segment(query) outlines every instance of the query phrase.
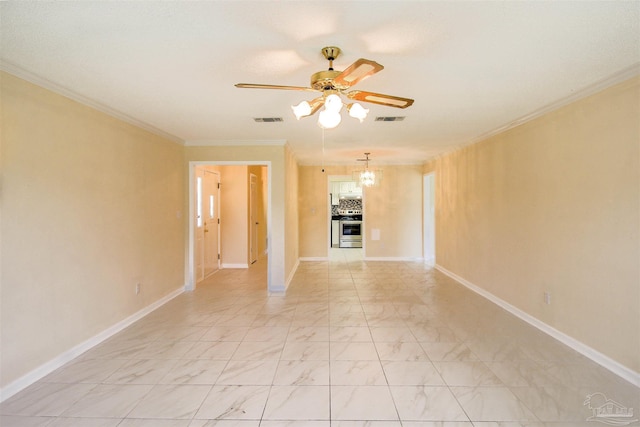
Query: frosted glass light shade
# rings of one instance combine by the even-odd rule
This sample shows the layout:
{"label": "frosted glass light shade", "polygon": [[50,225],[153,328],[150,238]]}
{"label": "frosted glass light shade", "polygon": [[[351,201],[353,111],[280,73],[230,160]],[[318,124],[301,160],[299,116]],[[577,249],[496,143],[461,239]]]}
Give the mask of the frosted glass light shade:
{"label": "frosted glass light shade", "polygon": [[339,96],[335,94],[330,94],[332,95],[327,96],[325,102],[325,107],[326,111],[339,112],[343,105],[342,101]]}
{"label": "frosted glass light shade", "polygon": [[334,111],[330,111],[325,109],[319,113],[318,122],[319,126],[325,129],[332,129],[339,125],[341,121],[341,116],[339,112]]}
{"label": "frosted glass light shade", "polygon": [[361,185],[368,187],[372,187],[375,183],[375,175],[374,171],[366,170],[361,172],[360,177],[360,181]]}
{"label": "frosted glass light shade", "polygon": [[292,106],[292,109],[294,114],[298,120],[303,116],[307,116],[311,114],[311,105],[306,101],[302,101],[296,106]]}
{"label": "frosted glass light shade", "polygon": [[369,110],[364,108],[361,104],[358,103],[348,104],[347,108],[350,116],[357,119],[361,122],[366,118],[369,111]]}

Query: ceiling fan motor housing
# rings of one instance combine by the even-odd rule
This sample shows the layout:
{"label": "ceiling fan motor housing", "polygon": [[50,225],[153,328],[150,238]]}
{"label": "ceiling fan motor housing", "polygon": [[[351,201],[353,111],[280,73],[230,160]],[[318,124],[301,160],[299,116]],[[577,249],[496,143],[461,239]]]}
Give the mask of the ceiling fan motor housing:
{"label": "ceiling fan motor housing", "polygon": [[334,80],[336,76],[340,75],[341,71],[330,70],[326,71],[322,71],[314,73],[311,77],[310,82],[310,86],[314,89],[319,91],[332,90],[343,90],[348,88],[348,86],[342,85],[336,85]]}

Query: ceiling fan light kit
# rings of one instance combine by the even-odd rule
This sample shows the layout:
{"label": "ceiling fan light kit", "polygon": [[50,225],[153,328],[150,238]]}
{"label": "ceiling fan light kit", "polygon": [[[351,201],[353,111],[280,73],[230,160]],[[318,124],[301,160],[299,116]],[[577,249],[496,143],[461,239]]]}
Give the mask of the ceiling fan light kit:
{"label": "ceiling fan light kit", "polygon": [[[324,109],[319,113],[318,125],[324,129],[332,129],[339,125],[341,121],[340,111],[344,105],[339,95],[344,95],[353,100],[400,108],[407,108],[415,102],[411,99],[394,96],[362,91],[345,91],[366,78],[382,70],[384,67],[376,62],[362,58],[357,60],[343,71],[337,71],[333,69],[333,62],[341,52],[340,48],[333,46],[322,48],[322,54],[329,62],[329,70],[312,73],[310,87],[286,86],[259,84],[238,83],[234,86],[241,88],[253,88],[323,92],[321,96],[311,101],[303,101],[297,105],[292,107],[293,112],[298,121],[301,117],[305,117],[315,114],[324,104]],[[350,116],[357,119],[361,122],[366,118],[369,111],[357,103],[351,103],[346,106]]]}
{"label": "ceiling fan light kit", "polygon": [[340,124],[341,120],[341,116],[339,112],[335,111],[327,110],[325,109],[319,113],[318,124],[321,128],[326,129],[332,129],[336,127]]}
{"label": "ceiling fan light kit", "polygon": [[358,119],[359,119],[361,123],[367,116],[368,112],[369,114],[369,109],[365,109],[361,104],[357,103],[347,104],[347,109],[351,117]]}

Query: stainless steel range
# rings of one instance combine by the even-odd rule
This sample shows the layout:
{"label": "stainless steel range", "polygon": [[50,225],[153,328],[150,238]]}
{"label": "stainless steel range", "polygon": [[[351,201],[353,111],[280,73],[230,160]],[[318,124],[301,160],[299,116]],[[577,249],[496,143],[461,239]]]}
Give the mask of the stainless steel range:
{"label": "stainless steel range", "polygon": [[362,211],[358,209],[342,209],[337,211],[341,217],[339,221],[340,226],[339,229],[339,248],[362,248]]}

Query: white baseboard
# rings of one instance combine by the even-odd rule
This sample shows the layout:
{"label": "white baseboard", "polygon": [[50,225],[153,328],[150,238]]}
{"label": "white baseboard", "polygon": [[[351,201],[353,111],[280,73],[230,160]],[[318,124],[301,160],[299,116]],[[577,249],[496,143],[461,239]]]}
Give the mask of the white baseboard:
{"label": "white baseboard", "polygon": [[625,366],[576,339],[556,329],[535,317],[530,315],[496,296],[450,271],[440,265],[436,264],[435,268],[460,283],[464,286],[538,329],[578,352],[634,385],[640,387],[640,374]]}
{"label": "white baseboard", "polygon": [[285,285],[283,291],[282,289],[283,292],[287,290],[288,288],[300,264],[300,259],[298,259],[295,264],[287,278],[286,282],[285,280]]}
{"label": "white baseboard", "polygon": [[184,292],[184,287],[180,287],[164,297],[112,326],[91,338],[75,346],[5,386],[0,391],[0,403],[59,368],[85,352],[96,346],[168,302]]}
{"label": "white baseboard", "polygon": [[237,264],[227,263],[223,263],[222,265],[221,263],[221,268],[226,269],[245,269],[249,268],[249,265],[247,264]]}

